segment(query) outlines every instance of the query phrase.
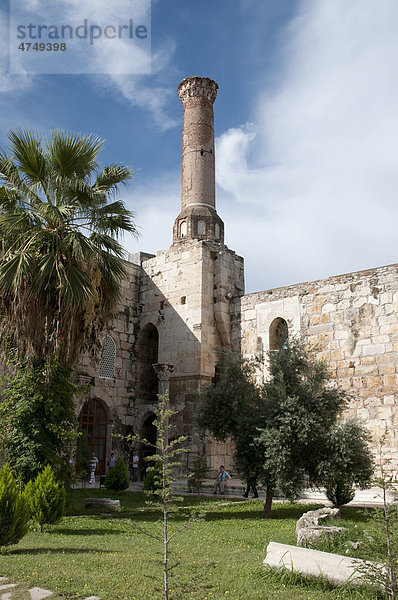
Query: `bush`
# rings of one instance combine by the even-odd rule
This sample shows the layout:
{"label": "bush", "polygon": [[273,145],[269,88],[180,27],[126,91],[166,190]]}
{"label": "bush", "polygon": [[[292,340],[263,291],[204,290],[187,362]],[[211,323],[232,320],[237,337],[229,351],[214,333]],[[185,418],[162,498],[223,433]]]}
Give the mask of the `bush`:
{"label": "bush", "polygon": [[15,544],[27,533],[28,528],[29,514],[27,504],[25,498],[19,493],[14,479],[9,466],[6,463],[0,471],[0,553],[3,546]]}
{"label": "bush", "polygon": [[0,405],[0,455],[6,458],[19,485],[25,485],[29,480],[36,477],[47,465],[51,465],[59,480],[69,478],[69,461],[75,441],[74,431],[76,426],[75,406],[74,399],[79,390],[74,385],[72,371],[54,359],[48,363],[36,362],[33,366],[26,363],[16,365],[14,370],[8,375],[0,378],[2,401]]}
{"label": "bush", "polygon": [[129,487],[129,479],[124,461],[121,457],[118,457],[114,467],[110,468],[104,482],[106,489],[117,491],[124,490]]}
{"label": "bush", "polygon": [[353,486],[351,481],[345,481],[342,479],[338,479],[328,483],[326,487],[326,495],[328,499],[333,505],[333,506],[338,508],[352,501],[355,495],[355,490]]}
{"label": "bush", "polygon": [[369,486],[374,468],[373,458],[369,447],[370,435],[363,425],[352,419],[335,424],[330,431],[323,455],[318,463],[317,468],[326,488],[326,495],[335,507],[339,507],[349,502],[354,498],[356,485],[363,489]]}
{"label": "bush", "polygon": [[40,526],[40,531],[43,531],[43,525],[46,523],[55,523],[63,516],[65,511],[66,495],[65,489],[57,482],[53,471],[48,464],[40,474],[33,480],[29,481],[25,488],[24,494],[27,501],[31,518]]}
{"label": "bush", "polygon": [[147,476],[146,474],[144,481],[143,490],[149,492],[154,493],[162,489],[161,474],[161,469],[159,465],[155,465],[148,468]]}
{"label": "bush", "polygon": [[207,465],[205,455],[198,453],[195,458],[193,462],[193,469],[191,474],[188,480],[188,485],[189,491],[194,490],[199,494],[203,481],[206,477],[207,471]]}

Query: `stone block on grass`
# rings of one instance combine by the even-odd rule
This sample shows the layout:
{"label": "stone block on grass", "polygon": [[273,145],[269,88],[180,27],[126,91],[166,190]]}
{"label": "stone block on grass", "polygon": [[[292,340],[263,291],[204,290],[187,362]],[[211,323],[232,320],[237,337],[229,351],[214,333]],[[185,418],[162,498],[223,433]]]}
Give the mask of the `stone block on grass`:
{"label": "stone block on grass", "polygon": [[85,508],[107,509],[110,510],[117,510],[121,508],[120,500],[115,500],[107,498],[85,498]]}
{"label": "stone block on grass", "polygon": [[[363,573],[358,571],[359,568],[364,568],[370,562],[354,558],[347,557],[317,550],[293,546],[274,542],[270,542],[267,547],[267,555],[263,562],[264,566],[276,568],[282,571],[287,570],[298,573],[304,576],[322,577],[334,584],[342,584],[351,583],[356,584],[365,583]],[[381,564],[377,566],[381,569],[386,569],[385,565]]]}

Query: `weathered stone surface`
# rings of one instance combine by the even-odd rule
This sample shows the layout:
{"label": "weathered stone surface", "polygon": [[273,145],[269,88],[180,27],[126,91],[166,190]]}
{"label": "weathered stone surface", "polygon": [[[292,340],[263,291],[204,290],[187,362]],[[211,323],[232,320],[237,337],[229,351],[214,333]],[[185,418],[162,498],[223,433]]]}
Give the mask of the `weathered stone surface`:
{"label": "weathered stone surface", "polygon": [[332,537],[342,532],[344,528],[333,526],[327,526],[319,525],[319,523],[323,523],[328,519],[341,517],[339,509],[326,507],[324,508],[304,513],[297,522],[296,526],[297,544],[300,546],[309,546],[316,545],[321,537]]}
{"label": "weathered stone surface", "polygon": [[297,544],[304,547],[311,546],[316,546],[319,541],[321,537],[333,537],[341,533],[345,529],[341,527],[331,526],[311,526],[299,529],[297,533]]}
{"label": "weathered stone surface", "polygon": [[[316,350],[317,358],[328,362],[331,372],[342,389],[354,391],[345,416],[358,418],[366,424],[372,435],[374,450],[387,422],[388,430],[384,451],[392,460],[393,469],[398,470],[398,439],[395,434],[396,420],[393,411],[386,411],[386,404],[397,402],[398,346],[398,308],[395,301],[398,285],[396,264],[363,271],[335,276],[329,278],[246,295],[233,301],[231,318],[232,328],[231,338],[235,347],[245,355],[264,354],[269,350],[270,325],[275,318],[283,318],[289,325],[289,335],[301,333]],[[365,403],[369,395],[377,399],[373,405]],[[267,363],[258,378],[267,378]]]}
{"label": "weathered stone surface", "polygon": [[[358,572],[358,568],[366,566],[366,562],[361,560],[312,549],[302,548],[274,542],[270,542],[267,547],[267,555],[263,562],[265,567],[273,567],[281,570],[285,569],[297,572],[305,576],[323,577],[334,584],[344,584],[348,582],[356,584],[360,583],[363,578],[363,574]],[[384,565],[380,565],[381,570],[385,568]]]}
{"label": "weathered stone surface", "polygon": [[117,500],[105,498],[85,498],[85,508],[104,508],[114,510],[121,508],[120,500]]}
{"label": "weathered stone surface", "polygon": [[31,598],[31,600],[42,600],[49,597],[53,595],[53,592],[39,587],[34,587],[29,590],[29,591]]}
{"label": "weathered stone surface", "polygon": [[320,509],[306,512],[299,519],[296,524],[296,534],[298,534],[298,531],[303,528],[314,527],[319,526],[322,522],[322,524],[327,520],[333,518],[340,518],[340,513],[339,509],[333,508],[325,507]]}
{"label": "weathered stone surface", "polygon": [[19,584],[8,583],[6,584],[0,585],[0,590],[3,590],[15,587]]}

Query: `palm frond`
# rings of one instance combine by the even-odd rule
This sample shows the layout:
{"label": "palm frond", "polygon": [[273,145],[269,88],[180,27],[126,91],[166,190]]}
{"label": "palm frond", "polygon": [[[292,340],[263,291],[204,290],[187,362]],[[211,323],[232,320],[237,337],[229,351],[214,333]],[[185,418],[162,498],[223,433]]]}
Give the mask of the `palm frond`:
{"label": "palm frond", "polygon": [[46,176],[46,160],[43,154],[41,146],[41,141],[40,137],[27,130],[9,131],[8,137],[11,142],[11,149],[16,159],[18,167],[24,175],[26,180],[33,185],[44,184]]}
{"label": "palm frond", "polygon": [[98,137],[91,135],[74,134],[60,131],[56,131],[52,135],[47,147],[49,163],[54,172],[62,177],[75,178],[73,177],[85,178],[93,172],[97,167],[97,161],[98,155],[105,142]]}
{"label": "palm frond", "polygon": [[105,251],[114,255],[119,258],[123,258],[125,255],[125,251],[122,245],[113,237],[109,235],[103,233],[93,232],[90,236],[90,241],[98,248],[102,251]]}
{"label": "palm frond", "polygon": [[125,166],[116,163],[105,167],[97,177],[95,182],[92,188],[105,192],[115,192],[119,183],[126,183],[133,178],[133,171]]}
{"label": "palm frond", "polygon": [[36,193],[35,189],[31,187],[25,182],[21,176],[17,166],[13,162],[10,157],[3,153],[0,153],[0,180],[3,181],[9,195],[15,199],[19,199],[20,202],[27,201],[33,202],[40,201],[40,197]]}
{"label": "palm frond", "polygon": [[138,232],[134,222],[135,213],[127,209],[122,201],[119,200],[114,202],[104,205],[92,212],[93,219],[93,223],[95,230],[109,233],[109,234],[118,236],[122,232],[127,232],[137,236]]}
{"label": "palm frond", "polygon": [[20,253],[16,256],[5,262],[3,260],[0,269],[0,293],[6,296],[12,296],[16,294],[22,283],[22,280],[26,277],[28,281],[32,279],[36,270],[34,258],[30,252],[26,251]]}

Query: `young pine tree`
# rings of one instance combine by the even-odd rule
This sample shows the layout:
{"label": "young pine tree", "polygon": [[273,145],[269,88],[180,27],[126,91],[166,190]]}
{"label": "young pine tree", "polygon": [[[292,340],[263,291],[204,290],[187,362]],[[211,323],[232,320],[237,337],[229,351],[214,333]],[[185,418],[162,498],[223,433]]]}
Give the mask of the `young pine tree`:
{"label": "young pine tree", "polygon": [[158,395],[159,403],[153,408],[156,418],[153,423],[157,430],[156,443],[152,444],[138,436],[134,436],[133,441],[141,443],[152,448],[155,453],[146,459],[153,465],[148,470],[149,474],[153,474],[153,484],[152,494],[158,497],[162,505],[163,519],[163,535],[157,535],[134,524],[133,526],[139,531],[163,544],[163,568],[164,600],[169,600],[169,579],[170,569],[169,562],[170,542],[179,532],[192,525],[199,517],[190,518],[180,527],[171,534],[169,526],[170,517],[173,511],[172,484],[177,478],[176,471],[180,469],[181,465],[179,457],[189,449],[180,446],[185,443],[187,438],[183,435],[170,440],[171,433],[176,427],[169,422],[171,418],[178,413],[169,408],[169,395],[167,390],[163,395]]}
{"label": "young pine tree", "polygon": [[31,518],[39,525],[41,533],[43,530],[43,525],[47,523],[55,523],[63,516],[65,511],[66,495],[65,489],[57,482],[54,473],[48,464],[34,481],[30,480],[25,488],[24,494],[28,504]]}
{"label": "young pine tree", "polygon": [[114,467],[110,468],[104,482],[106,489],[110,490],[119,491],[127,489],[129,486],[129,479],[124,461],[121,457],[118,457]]}
{"label": "young pine tree", "polygon": [[26,534],[28,529],[29,513],[26,501],[23,495],[19,493],[9,465],[5,464],[0,471],[0,554],[3,547],[8,545],[15,544]]}

